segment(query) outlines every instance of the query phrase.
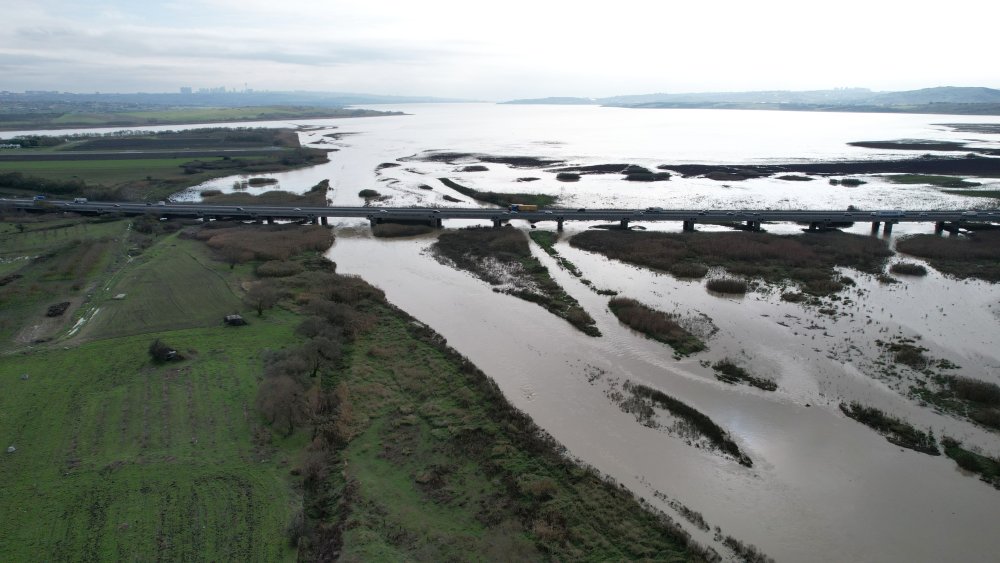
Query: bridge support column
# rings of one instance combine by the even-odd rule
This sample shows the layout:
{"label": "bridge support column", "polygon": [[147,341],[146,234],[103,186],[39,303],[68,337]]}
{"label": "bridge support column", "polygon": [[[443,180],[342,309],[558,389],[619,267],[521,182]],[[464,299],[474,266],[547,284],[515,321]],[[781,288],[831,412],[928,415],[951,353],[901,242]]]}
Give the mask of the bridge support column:
{"label": "bridge support column", "polygon": [[494,219],[493,220],[493,227],[496,228],[500,228],[502,225],[502,220],[498,218]]}
{"label": "bridge support column", "polygon": [[748,220],[746,223],[748,230],[753,231],[759,231],[761,230],[761,226],[759,221]]}
{"label": "bridge support column", "polygon": [[892,221],[887,221],[884,223],[883,234],[884,236],[888,236],[891,235],[894,222]]}
{"label": "bridge support column", "polygon": [[563,231],[564,221],[562,218],[558,218],[560,219],[557,219],[557,229],[558,233]]}
{"label": "bridge support column", "polygon": [[620,222],[620,227],[624,230],[628,230],[629,226],[629,219],[622,219]]}
{"label": "bridge support column", "polygon": [[875,221],[877,222],[872,222],[871,231],[871,235],[875,235],[879,232],[880,222]]}
{"label": "bridge support column", "polygon": [[695,232],[695,221],[685,220],[682,227],[683,232]]}
{"label": "bridge support column", "polygon": [[443,226],[443,219],[439,218],[435,218],[432,226],[436,228],[442,228]]}
{"label": "bridge support column", "polygon": [[328,217],[324,216],[323,215],[320,219],[322,225],[324,226],[328,226],[329,224],[329,222]]}
{"label": "bridge support column", "polygon": [[313,217],[311,218],[310,219],[310,224],[315,225],[319,224],[319,220],[317,217]]}
{"label": "bridge support column", "polygon": [[941,235],[943,232],[945,228],[945,224],[943,221],[939,221],[935,223],[935,229],[934,231],[935,235]]}
{"label": "bridge support column", "polygon": [[374,228],[378,223],[378,219],[373,217],[371,218],[369,218],[369,220],[371,228]]}
{"label": "bridge support column", "polygon": [[266,223],[269,225],[273,225],[275,221],[274,219],[275,218],[270,216],[266,218]]}
{"label": "bridge support column", "polygon": [[809,225],[808,230],[811,231],[816,231],[818,228],[818,223],[814,222],[811,222]]}

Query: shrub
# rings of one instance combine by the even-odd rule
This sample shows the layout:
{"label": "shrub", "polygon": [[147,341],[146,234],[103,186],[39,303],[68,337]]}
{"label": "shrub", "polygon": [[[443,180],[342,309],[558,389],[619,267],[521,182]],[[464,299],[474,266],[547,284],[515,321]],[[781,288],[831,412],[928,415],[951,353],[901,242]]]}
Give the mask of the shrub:
{"label": "shrub", "polygon": [[164,363],[169,361],[180,360],[182,358],[175,349],[158,339],[156,339],[149,346],[148,351],[152,359],[156,363]]}
{"label": "shrub", "polygon": [[292,261],[271,260],[263,263],[258,266],[256,270],[257,275],[261,277],[287,277],[301,273],[304,269],[301,263]]}
{"label": "shrub", "polygon": [[371,189],[362,189],[358,194],[359,197],[367,199],[377,198],[380,197],[380,193],[378,191]]}
{"label": "shrub", "polygon": [[707,289],[718,293],[731,294],[745,294],[748,290],[748,285],[746,281],[738,278],[715,278],[707,281],[706,284]]}
{"label": "shrub", "polygon": [[900,275],[921,276],[927,275],[927,270],[923,265],[912,263],[905,263],[901,262],[892,265],[890,268],[891,273]]}

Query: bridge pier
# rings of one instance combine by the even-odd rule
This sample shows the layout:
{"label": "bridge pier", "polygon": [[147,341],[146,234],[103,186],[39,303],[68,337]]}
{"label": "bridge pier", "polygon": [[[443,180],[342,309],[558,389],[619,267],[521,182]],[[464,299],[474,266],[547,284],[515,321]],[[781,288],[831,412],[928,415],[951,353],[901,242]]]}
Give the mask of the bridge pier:
{"label": "bridge pier", "polygon": [[871,234],[873,235],[877,235],[880,227],[880,222],[876,221],[872,223],[871,230]]}
{"label": "bridge pier", "polygon": [[761,229],[761,225],[759,221],[748,220],[746,223],[748,230],[753,231],[760,231]]}
{"label": "bridge pier", "polygon": [[311,217],[310,220],[310,224],[315,225],[319,224],[319,219],[316,217]]}
{"label": "bridge pier", "polygon": [[557,221],[557,231],[562,233],[564,224],[564,219],[562,218],[558,218]]}
{"label": "bridge pier", "polygon": [[886,221],[884,224],[883,232],[883,236],[889,236],[891,235],[894,222],[892,221]]}
{"label": "bridge pier", "polygon": [[324,226],[328,226],[329,224],[328,217],[324,216],[323,215],[320,219],[322,225]]}
{"label": "bridge pier", "polygon": [[620,227],[624,230],[628,230],[629,226],[629,219],[622,219],[620,222]]}
{"label": "bridge pier", "polygon": [[500,228],[502,225],[502,219],[498,218],[495,218],[491,221],[493,221],[493,227],[496,228]]}
{"label": "bridge pier", "polygon": [[275,221],[274,218],[275,217],[269,216],[267,217],[266,218],[266,223],[269,225],[273,225]]}
{"label": "bridge pier", "polygon": [[943,221],[939,221],[935,223],[935,229],[934,231],[935,235],[941,235],[945,229],[945,224]]}
{"label": "bridge pier", "polygon": [[689,220],[684,220],[682,228],[683,232],[695,232],[695,221]]}
{"label": "bridge pier", "polygon": [[379,223],[378,219],[374,217],[369,217],[370,227],[373,228]]}

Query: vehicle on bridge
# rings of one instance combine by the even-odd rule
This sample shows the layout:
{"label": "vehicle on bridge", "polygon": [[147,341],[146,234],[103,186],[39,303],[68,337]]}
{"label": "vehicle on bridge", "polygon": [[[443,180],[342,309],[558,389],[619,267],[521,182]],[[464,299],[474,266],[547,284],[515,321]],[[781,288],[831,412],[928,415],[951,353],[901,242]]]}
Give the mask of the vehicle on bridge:
{"label": "vehicle on bridge", "polygon": [[75,198],[74,197],[73,203],[76,204],[85,204],[88,202],[87,198],[79,197]]}
{"label": "vehicle on bridge", "polygon": [[530,204],[510,204],[510,212],[534,212],[538,210],[538,206]]}

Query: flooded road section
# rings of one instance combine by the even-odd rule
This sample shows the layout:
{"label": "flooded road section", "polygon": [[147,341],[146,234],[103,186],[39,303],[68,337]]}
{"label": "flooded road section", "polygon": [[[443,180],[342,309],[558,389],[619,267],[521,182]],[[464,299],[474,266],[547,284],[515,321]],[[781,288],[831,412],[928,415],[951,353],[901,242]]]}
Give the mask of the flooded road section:
{"label": "flooded road section", "polygon": [[[487,284],[437,262],[426,250],[433,239],[381,241],[361,230],[339,230],[338,242],[329,254],[343,273],[357,274],[385,290],[389,300],[432,327],[500,384],[506,396],[585,463],[589,463],[671,514],[661,495],[680,501],[728,534],[754,544],[780,561],[981,559],[1000,547],[992,523],[1000,510],[1000,493],[974,478],[961,474],[952,461],[894,447],[873,431],[839,414],[838,401],[855,399],[883,407],[920,425],[996,448],[996,438],[967,424],[917,408],[883,383],[829,353],[831,347],[808,330],[778,325],[774,319],[792,315],[804,320],[812,314],[775,296],[750,295],[737,301],[708,295],[699,282],[682,282],[558,245],[598,287],[611,288],[667,311],[707,314],[720,329],[709,341],[710,351],[676,362],[669,348],[630,331],[606,310],[607,298],[598,295],[536,251],[558,280],[596,318],[604,337],[591,339],[535,305],[493,292]],[[606,392],[613,380],[630,380],[659,389],[696,407],[727,430],[754,461],[753,469],[692,446],[658,429],[645,427],[610,401]],[[920,332],[922,320],[895,322],[891,310],[917,308],[923,291],[906,298],[893,287],[892,294],[855,272],[860,291],[871,292],[855,314],[868,314],[878,319],[857,334],[849,316],[825,328],[828,340],[849,338],[866,346],[873,330]],[[780,388],[773,393],[719,383],[699,361],[740,355],[759,373],[767,367]],[[965,338],[957,331],[954,337],[934,340],[936,351],[954,358],[978,357],[995,366],[998,360],[986,337]],[[956,302],[948,318],[965,319],[943,329],[958,329],[963,323],[996,322],[986,308],[1000,301],[1000,292],[978,287],[977,298]]]}

